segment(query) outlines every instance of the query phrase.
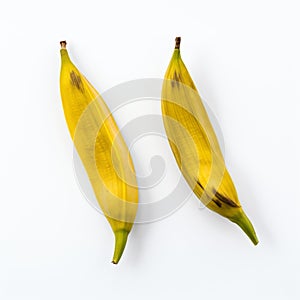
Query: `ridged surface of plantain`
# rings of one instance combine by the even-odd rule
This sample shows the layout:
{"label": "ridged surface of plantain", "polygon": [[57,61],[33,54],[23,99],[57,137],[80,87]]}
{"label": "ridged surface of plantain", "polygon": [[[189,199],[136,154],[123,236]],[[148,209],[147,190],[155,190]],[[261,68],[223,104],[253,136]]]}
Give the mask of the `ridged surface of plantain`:
{"label": "ridged surface of plantain", "polygon": [[237,193],[232,180],[226,168],[223,156],[216,136],[199,94],[191,77],[181,58],[180,51],[180,38],[176,38],[176,43],[174,52],[170,63],[166,72],[162,90],[162,111],[164,124],[171,148],[180,169],[188,184],[199,199],[210,209],[227,218],[241,227],[255,245],[259,242],[258,241],[255,231],[250,221],[244,212],[238,199]]}
{"label": "ridged surface of plantain", "polygon": [[128,235],[131,230],[136,215],[138,202],[138,192],[136,178],[134,168],[130,154],[125,142],[110,111],[104,101],[99,94],[80,72],[70,60],[66,47],[66,42],[61,42],[61,57],[62,63],[60,77],[60,87],[61,95],[65,117],[74,144],[86,171],[98,202],[114,233],[115,237],[115,248],[112,263],[117,264],[121,257],[126,244]]}

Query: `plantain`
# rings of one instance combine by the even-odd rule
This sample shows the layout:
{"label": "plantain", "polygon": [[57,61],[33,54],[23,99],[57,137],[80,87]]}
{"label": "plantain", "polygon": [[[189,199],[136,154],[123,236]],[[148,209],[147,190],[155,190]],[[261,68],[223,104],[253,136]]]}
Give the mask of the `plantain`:
{"label": "plantain", "polygon": [[181,58],[180,49],[180,37],[177,37],[174,52],[165,75],[162,90],[162,98],[161,105],[164,125],[171,148],[177,163],[184,177],[196,196],[211,210],[237,224],[247,235],[255,245],[259,242],[254,229],[250,221],[243,210],[238,198],[236,190],[231,177],[226,167],[222,153],[215,133],[196,87],[186,67]]}
{"label": "plantain", "polygon": [[115,237],[115,248],[112,262],[116,265],[119,261],[126,245],[128,235],[132,228],[137,211],[138,199],[138,192],[135,172],[132,160],[129,151],[123,138],[112,115],[104,101],[95,89],[79,71],[71,61],[66,48],[66,43],[64,40],[61,44],[61,59],[60,86],[61,96],[65,118],[76,149],[87,173],[89,179],[98,202],[114,233]]}

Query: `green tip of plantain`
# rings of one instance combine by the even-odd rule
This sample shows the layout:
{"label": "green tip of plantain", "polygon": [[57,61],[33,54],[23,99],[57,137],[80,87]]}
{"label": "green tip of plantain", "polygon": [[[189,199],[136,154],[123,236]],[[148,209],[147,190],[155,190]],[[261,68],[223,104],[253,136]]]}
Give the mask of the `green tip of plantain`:
{"label": "green tip of plantain", "polygon": [[129,232],[124,230],[119,230],[114,233],[115,235],[115,248],[112,263],[114,264],[118,264],[119,261],[122,256],[123,252],[125,248]]}
{"label": "green tip of plantain", "polygon": [[244,212],[243,209],[242,211],[238,213],[238,214],[231,218],[230,219],[231,221],[235,223],[243,230],[253,243],[255,245],[259,244],[257,243],[259,242],[257,237],[253,226],[251,222]]}

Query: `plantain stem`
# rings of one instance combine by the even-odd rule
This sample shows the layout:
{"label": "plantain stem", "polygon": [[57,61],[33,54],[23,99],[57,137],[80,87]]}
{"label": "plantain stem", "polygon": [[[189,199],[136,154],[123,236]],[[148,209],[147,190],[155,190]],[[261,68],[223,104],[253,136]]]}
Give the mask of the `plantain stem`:
{"label": "plantain stem", "polygon": [[179,49],[180,48],[181,38],[182,37],[176,37],[175,40],[175,49]]}
{"label": "plantain stem", "polygon": [[61,49],[66,49],[67,42],[65,41],[60,41]]}
{"label": "plantain stem", "polygon": [[129,232],[125,230],[119,230],[114,233],[115,235],[115,248],[112,263],[117,265],[122,255],[126,245]]}

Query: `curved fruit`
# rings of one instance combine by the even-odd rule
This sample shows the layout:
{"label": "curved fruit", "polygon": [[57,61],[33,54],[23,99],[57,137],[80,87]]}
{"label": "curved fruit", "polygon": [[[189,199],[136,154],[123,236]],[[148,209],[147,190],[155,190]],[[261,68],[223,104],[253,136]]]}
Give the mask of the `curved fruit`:
{"label": "curved fruit", "polygon": [[68,127],[75,146],[87,173],[97,199],[99,204],[111,227],[115,235],[115,249],[112,263],[117,264],[121,257],[126,244],[128,235],[133,225],[137,210],[138,200],[138,192],[133,163],[127,147],[122,137],[111,113],[100,95],[79,71],[70,60],[66,47],[66,42],[61,42],[61,57],[62,63],[60,77],[60,89],[64,112]]}
{"label": "curved fruit", "polygon": [[162,92],[162,111],[164,124],[171,148],[180,169],[187,182],[199,199],[210,209],[227,218],[241,227],[255,245],[259,243],[254,228],[244,212],[239,201],[234,185],[225,165],[224,160],[218,141],[200,97],[194,84],[181,58],[180,51],[180,38],[176,38],[176,43],[174,52],[170,63],[165,75]]}

